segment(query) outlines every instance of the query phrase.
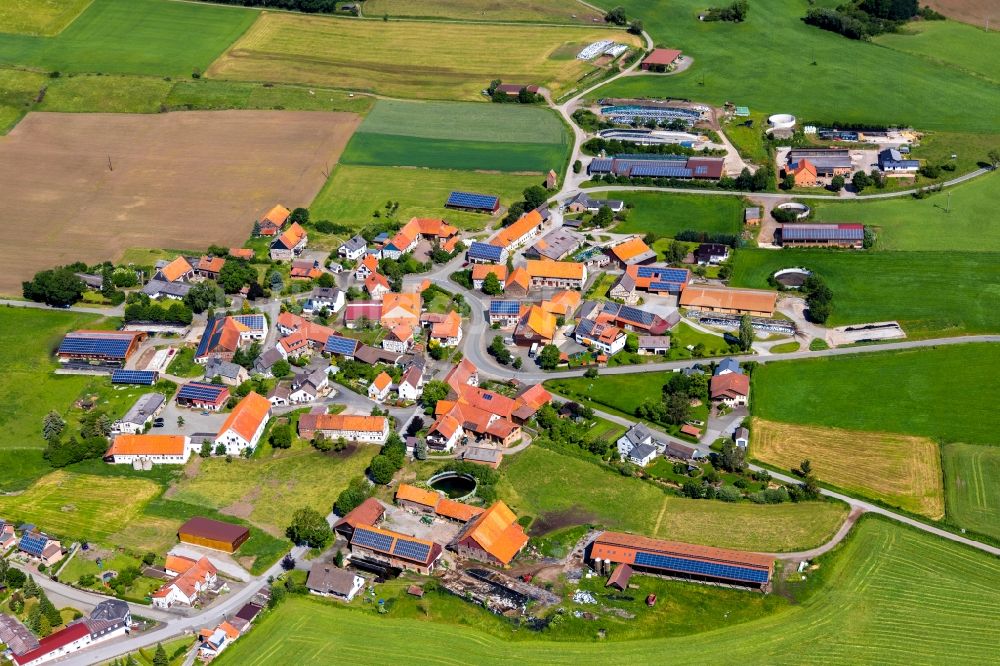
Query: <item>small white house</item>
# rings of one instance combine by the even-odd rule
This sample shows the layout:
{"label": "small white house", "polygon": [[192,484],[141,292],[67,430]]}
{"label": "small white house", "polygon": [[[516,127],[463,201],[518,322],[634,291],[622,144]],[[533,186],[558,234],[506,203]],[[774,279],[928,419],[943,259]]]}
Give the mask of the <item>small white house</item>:
{"label": "small white house", "polygon": [[338,249],[338,256],[351,261],[357,260],[364,256],[367,251],[367,242],[361,235],[356,235],[342,244]]}
{"label": "small white house", "polygon": [[628,455],[628,461],[641,467],[644,467],[654,460],[657,454],[657,449],[650,444],[640,444],[632,449]]}
{"label": "small white house", "polygon": [[749,441],[749,432],[747,428],[743,427],[738,427],[734,433],[734,441],[737,447],[744,449],[747,449]]}
{"label": "small white house", "polygon": [[623,459],[630,454],[635,447],[645,445],[653,445],[654,440],[651,432],[647,426],[641,423],[637,423],[627,430],[616,442],[618,451],[620,455]]}
{"label": "small white house", "polygon": [[397,389],[397,392],[401,400],[416,401],[421,397],[424,383],[422,368],[414,365],[409,368],[404,375]]}
{"label": "small white house", "polygon": [[368,388],[368,397],[372,400],[381,403],[388,397],[392,383],[392,379],[386,372],[382,372],[372,381]]}

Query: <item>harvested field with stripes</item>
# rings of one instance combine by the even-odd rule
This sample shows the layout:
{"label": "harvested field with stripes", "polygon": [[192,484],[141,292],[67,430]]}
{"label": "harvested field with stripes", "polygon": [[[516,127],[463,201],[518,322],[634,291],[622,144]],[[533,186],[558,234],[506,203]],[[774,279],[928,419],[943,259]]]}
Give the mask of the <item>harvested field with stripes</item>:
{"label": "harvested field with stripes", "polygon": [[944,493],[938,445],[929,438],[889,433],[856,431],[837,428],[795,425],[753,418],[751,454],[760,461],[785,469],[796,469],[804,459],[809,459],[817,478],[846,490],[863,494],[894,506],[935,519],[944,517]]}
{"label": "harvested field with stripes", "polygon": [[943,455],[948,518],[952,522],[964,528],[972,530],[1000,539],[1000,446],[957,444],[945,445]]}

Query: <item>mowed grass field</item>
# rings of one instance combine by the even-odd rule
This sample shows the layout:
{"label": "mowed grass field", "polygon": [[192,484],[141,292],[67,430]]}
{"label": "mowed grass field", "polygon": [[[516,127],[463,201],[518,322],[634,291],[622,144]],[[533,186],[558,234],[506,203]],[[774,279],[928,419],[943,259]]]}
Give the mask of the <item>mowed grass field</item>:
{"label": "mowed grass field", "polygon": [[941,440],[946,442],[995,443],[997,439],[995,411],[990,399],[983,396],[983,391],[996,384],[995,375],[1000,363],[1000,344],[975,343],[893,352],[880,352],[763,364],[757,368],[752,379],[754,416],[778,422],[841,428],[861,431],[902,433]]}
{"label": "mowed grass field", "polygon": [[802,460],[809,459],[818,478],[846,490],[859,493],[938,521],[944,516],[945,506],[939,447],[934,441],[926,437],[787,424],[754,418],[750,453],[758,460],[788,470],[797,468]]}
{"label": "mowed grass field", "polygon": [[539,183],[540,179],[537,175],[519,175],[402,167],[377,167],[344,165],[335,167],[330,179],[316,197],[310,207],[311,217],[318,220],[325,219],[359,228],[375,220],[372,215],[376,210],[385,215],[385,203],[390,200],[401,203],[396,217],[404,222],[411,217],[439,217],[463,229],[477,230],[496,220],[490,215],[445,209],[444,204],[451,191],[476,192],[500,196],[501,206],[506,207],[520,199],[525,188]]}
{"label": "mowed grass field", "polygon": [[801,603],[785,611],[755,621],[694,636],[622,642],[597,641],[547,642],[527,632],[523,642],[494,637],[477,630],[386,616],[375,616],[310,598],[292,596],[219,658],[219,665],[254,666],[292,660],[301,665],[326,664],[333,650],[342,660],[433,664],[452,663],[451,655],[461,654],[463,661],[480,664],[520,663],[573,664],[599,662],[642,664],[662,663],[664,653],[681,662],[727,664],[767,663],[783,665],[872,663],[907,666],[917,663],[982,663],[995,661],[995,646],[982,638],[1000,632],[1000,618],[995,609],[996,588],[1000,585],[1000,561],[987,555],[878,518],[863,519],[843,546],[819,560],[820,587]]}
{"label": "mowed grass field", "polygon": [[859,252],[806,249],[786,249],[779,251],[756,249],[742,249],[735,252],[731,282],[732,286],[768,288],[767,278],[779,269],[800,266],[813,270],[824,278],[834,294],[833,312],[827,324],[831,326],[892,320],[899,321],[910,337],[938,337],[970,333],[987,333],[1000,331],[1000,309],[994,307],[1000,297],[1000,252],[927,251],[923,252]]}
{"label": "mowed grass field", "polygon": [[210,77],[258,81],[265,80],[333,86],[408,98],[483,100],[481,92],[494,77],[516,83],[545,85],[557,94],[593,68],[574,57],[561,57],[556,52],[607,38],[639,46],[639,39],[622,31],[612,31],[601,28],[479,24],[408,21],[363,21],[282,13],[264,14],[209,70]]}
{"label": "mowed grass field", "polygon": [[89,5],[93,0],[5,0],[0,6],[0,32],[48,36],[57,34]]}
{"label": "mowed grass field", "polygon": [[561,172],[569,149],[569,141],[565,128],[552,111],[538,107],[488,104],[379,100],[361,125],[342,156],[342,163],[375,166],[409,166],[467,170],[546,172],[551,168]]}
{"label": "mowed grass field", "polygon": [[197,2],[169,2],[162,0],[94,0],[87,8],[55,37],[39,37],[0,33],[0,64],[23,66],[47,71],[121,73],[190,76],[195,69],[204,70],[252,24],[259,12],[242,8],[219,6]]}
{"label": "mowed grass field", "polygon": [[592,523],[611,529],[625,530],[645,535],[707,545],[768,552],[791,552],[818,546],[832,537],[847,516],[847,507],[839,503],[822,502],[770,505],[691,500],[666,494],[662,489],[638,479],[623,476],[599,464],[539,447],[531,447],[506,461],[501,469],[503,476],[498,488],[501,497],[519,515],[532,515],[539,521],[569,525]]}
{"label": "mowed grass field", "polygon": [[169,494],[171,500],[210,507],[249,520],[273,534],[283,534],[295,510],[307,506],[326,514],[351,478],[362,474],[377,451],[377,447],[360,447],[352,455],[322,456],[305,443],[297,442],[288,451],[274,452],[268,445],[260,455],[248,460],[234,460],[231,464],[222,459],[202,460],[197,475],[181,479]]}
{"label": "mowed grass field", "polygon": [[46,444],[41,432],[43,418],[52,409],[66,417],[72,404],[92,379],[84,376],[56,376],[51,373],[58,366],[51,355],[66,332],[79,328],[95,326],[99,316],[29,308],[0,307],[0,405],[0,477],[0,491],[5,492],[22,489],[51,468],[41,455]]}
{"label": "mowed grass field", "polygon": [[983,222],[993,216],[1000,205],[1000,174],[991,173],[946,191],[950,194],[950,212],[947,194],[939,193],[920,200],[909,197],[871,202],[815,202],[815,216],[818,221],[841,222],[858,222],[877,227],[877,248],[887,250],[1000,252],[1000,228]]}
{"label": "mowed grass field", "polygon": [[221,111],[146,115],[116,114],[30,114],[0,144],[0,182],[6,183],[7,207],[0,211],[0,223],[10,225],[33,219],[31,244],[6,244],[0,251],[0,293],[19,294],[22,280],[29,279],[38,270],[73,261],[95,262],[112,259],[129,247],[164,247],[199,250],[214,242],[230,247],[245,242],[255,219],[278,202],[291,207],[308,205],[326,181],[325,171],[335,163],[361,118],[353,114],[307,112]]}
{"label": "mowed grass field", "polygon": [[622,191],[595,193],[594,197],[621,200],[634,206],[629,212],[627,220],[613,229],[620,233],[652,233],[660,237],[672,237],[681,231],[689,229],[711,233],[739,233],[742,228],[745,200],[739,197],[719,196],[705,196],[667,193]]}
{"label": "mowed grass field", "polygon": [[145,504],[160,492],[160,486],[153,481],[136,478],[120,478],[84,475],[59,470],[44,476],[23,493],[15,496],[0,496],[0,515],[30,522],[61,537],[76,539],[101,540],[126,526],[140,514]]}
{"label": "mowed grass field", "polygon": [[[921,54],[897,50],[897,44],[870,43],[851,40],[806,24],[801,20],[811,6],[807,0],[759,0],[753,3],[748,20],[742,23],[702,22],[696,17],[706,6],[702,0],[601,0],[596,4],[606,9],[622,5],[629,17],[640,18],[657,44],[680,49],[694,58],[694,65],[678,75],[666,77],[642,76],[623,78],[595,92],[594,96],[632,97],[649,96],[684,98],[719,104],[728,101],[748,105],[753,111],[793,113],[802,121],[861,122],[908,125],[918,128],[995,133],[1000,124],[1000,86],[996,82],[995,54],[981,56],[976,69],[993,71],[992,80],[968,69],[977,49],[997,40],[968,25],[954,24],[943,42],[913,37]],[[788,45],[795,44],[795,57],[789,56]],[[924,54],[944,51],[933,60]]]}
{"label": "mowed grass field", "polygon": [[592,23],[594,19],[603,20],[603,14],[575,0],[507,0],[500,2],[488,0],[369,0],[363,6],[364,15],[373,18],[380,18],[386,14],[390,17],[408,17],[458,19],[477,21],[513,21],[555,23]]}
{"label": "mowed grass field", "polygon": [[1000,539],[1000,447],[954,443],[943,447],[943,457],[948,519],[959,526]]}
{"label": "mowed grass field", "polygon": [[[954,21],[923,21],[910,24],[898,33],[884,34],[875,39],[875,43],[894,50],[916,55],[936,65],[958,69],[981,77],[995,84],[1000,83],[1000,33],[995,31],[985,32],[982,25],[973,27]],[[994,18],[1000,14],[995,11]]]}

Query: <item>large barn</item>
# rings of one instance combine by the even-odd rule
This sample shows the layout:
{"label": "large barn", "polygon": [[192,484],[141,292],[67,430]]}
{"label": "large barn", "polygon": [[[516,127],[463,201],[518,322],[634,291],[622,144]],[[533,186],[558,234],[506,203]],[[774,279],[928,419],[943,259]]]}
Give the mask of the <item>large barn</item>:
{"label": "large barn", "polygon": [[178,529],[178,538],[182,542],[231,553],[235,552],[250,536],[249,530],[243,526],[201,517],[195,517],[190,519]]}
{"label": "large barn", "polygon": [[653,539],[646,537],[615,532],[602,532],[590,546],[588,557],[599,574],[609,575],[614,565],[627,566],[636,571],[682,578],[698,581],[730,584],[768,591],[774,567],[774,558],[761,554]]}

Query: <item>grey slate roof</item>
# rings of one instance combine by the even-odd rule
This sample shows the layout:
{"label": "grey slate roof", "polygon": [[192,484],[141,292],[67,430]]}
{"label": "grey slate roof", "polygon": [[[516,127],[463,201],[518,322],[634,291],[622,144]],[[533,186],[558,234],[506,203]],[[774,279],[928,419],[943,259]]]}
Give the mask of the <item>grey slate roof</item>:
{"label": "grey slate roof", "polygon": [[641,444],[636,446],[630,451],[628,455],[630,458],[639,460],[644,459],[656,453],[656,447],[651,444]]}
{"label": "grey slate roof", "polygon": [[637,423],[630,428],[624,435],[634,447],[646,442],[652,439],[652,433],[646,425],[641,423]]}
{"label": "grey slate roof", "polygon": [[364,248],[367,246],[367,241],[360,235],[356,235],[343,243],[340,247],[349,252],[355,252]]}
{"label": "grey slate roof", "polygon": [[142,426],[151,415],[164,404],[165,400],[163,394],[154,392],[142,394],[121,419],[122,423],[129,423]]}
{"label": "grey slate roof", "polygon": [[307,588],[325,594],[336,594],[342,596],[346,596],[350,593],[354,583],[355,574],[351,571],[340,569],[330,563],[317,562],[312,565],[306,583]]}
{"label": "grey slate roof", "polygon": [[205,377],[211,378],[218,376],[234,380],[238,378],[241,370],[243,370],[242,366],[213,357],[209,359],[205,366]]}
{"label": "grey slate roof", "polygon": [[725,357],[719,364],[714,374],[717,376],[727,371],[733,372],[739,374],[743,374],[738,361],[731,357]]}
{"label": "grey slate roof", "polygon": [[154,279],[149,281],[143,288],[142,292],[151,297],[155,297],[162,295],[173,296],[179,298],[184,298],[193,286],[184,282],[169,282]]}

